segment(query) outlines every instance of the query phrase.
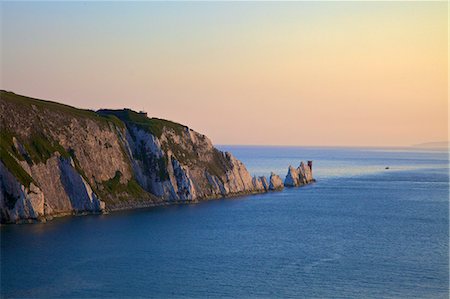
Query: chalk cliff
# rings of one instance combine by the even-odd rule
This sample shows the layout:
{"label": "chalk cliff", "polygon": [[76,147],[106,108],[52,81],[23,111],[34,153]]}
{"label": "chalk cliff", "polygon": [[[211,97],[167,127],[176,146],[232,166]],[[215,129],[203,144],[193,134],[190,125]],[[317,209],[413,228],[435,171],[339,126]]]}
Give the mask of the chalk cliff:
{"label": "chalk cliff", "polygon": [[125,109],[126,110],[99,110],[98,114],[104,116],[114,116],[124,122],[126,128],[125,145],[137,182],[147,191],[168,201],[196,201],[203,199],[225,196],[230,194],[253,193],[265,190],[262,186],[256,185],[243,163],[237,159],[230,153],[217,150],[205,135],[198,133],[187,127],[173,122],[157,119],[151,119],[140,113]]}
{"label": "chalk cliff", "polygon": [[218,151],[207,137],[177,123],[148,117],[144,114],[125,109],[93,111],[78,109],[58,103],[29,98],[1,90],[0,99],[1,126],[0,147],[0,223],[44,221],[55,216],[89,213],[99,213],[110,210],[166,204],[173,202],[191,202],[230,195],[258,193],[268,190],[266,178],[251,178],[244,164],[230,153]]}
{"label": "chalk cliff", "polygon": [[144,191],[135,180],[121,136],[126,134],[125,126],[118,120],[111,117],[103,117],[92,111],[82,110],[56,103],[24,97],[10,92],[1,91],[0,104],[1,121],[0,152],[1,161],[0,166],[0,212],[1,222],[19,222],[48,219],[54,216],[73,214],[100,212],[125,202],[141,201],[157,203],[162,201],[158,198]]}
{"label": "chalk cliff", "polygon": [[[101,213],[113,210],[169,204],[194,202],[220,197],[280,190],[284,187],[281,178],[273,173],[268,181],[266,177],[252,177],[243,163],[228,152],[219,151],[206,136],[178,123],[155,118],[148,118],[146,114],[127,109],[94,111],[78,109],[54,102],[40,100],[18,95],[11,92],[1,91],[0,96],[1,129],[0,135],[0,223],[45,221],[56,216],[91,213]],[[286,182],[290,187],[312,182],[311,168],[301,163],[299,168],[290,170]]]}

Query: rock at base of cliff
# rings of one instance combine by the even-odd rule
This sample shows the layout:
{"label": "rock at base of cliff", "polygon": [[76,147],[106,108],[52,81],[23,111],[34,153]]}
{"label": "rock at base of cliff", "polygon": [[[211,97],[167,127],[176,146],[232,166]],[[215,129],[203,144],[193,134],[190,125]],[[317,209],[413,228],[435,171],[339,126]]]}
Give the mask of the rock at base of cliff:
{"label": "rock at base of cliff", "polygon": [[300,186],[311,183],[315,181],[312,176],[312,171],[310,166],[306,164],[302,161],[297,169],[293,168],[295,167],[289,166],[288,172],[285,178],[284,185],[287,187],[295,187]]}
{"label": "rock at base of cliff", "polygon": [[265,176],[261,176],[259,177],[263,186],[265,191],[269,191],[270,184],[269,183],[266,177]]}
{"label": "rock at base of cliff", "polygon": [[298,171],[294,167],[290,166],[289,165],[288,172],[285,178],[284,185],[287,187],[291,187],[298,186],[299,184],[299,175]]}
{"label": "rock at base of cliff", "polygon": [[270,176],[269,190],[282,190],[284,187],[283,183],[280,177],[274,173],[272,172]]}

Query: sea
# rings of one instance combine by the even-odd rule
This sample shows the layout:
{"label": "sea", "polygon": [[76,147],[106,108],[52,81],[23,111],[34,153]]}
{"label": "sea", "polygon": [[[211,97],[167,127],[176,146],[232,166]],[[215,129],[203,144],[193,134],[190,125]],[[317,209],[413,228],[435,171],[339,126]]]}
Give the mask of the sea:
{"label": "sea", "polygon": [[229,151],[244,162],[252,175],[269,175],[272,170],[284,178],[289,165],[296,166],[302,161],[312,160],[316,183],[298,188],[287,188],[279,192],[208,201],[199,204],[162,207],[118,212],[110,214],[59,218],[44,224],[8,225],[1,227],[1,298],[204,298],[449,298],[449,162],[448,151],[401,148],[268,147],[253,146],[220,146],[221,150]]}

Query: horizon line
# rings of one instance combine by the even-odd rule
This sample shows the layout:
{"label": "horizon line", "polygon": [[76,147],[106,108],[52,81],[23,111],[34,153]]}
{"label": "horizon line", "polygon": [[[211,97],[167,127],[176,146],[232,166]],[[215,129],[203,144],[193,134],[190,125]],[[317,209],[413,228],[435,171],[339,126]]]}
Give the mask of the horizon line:
{"label": "horizon line", "polygon": [[[447,149],[450,147],[449,145],[445,146],[429,147],[422,147],[418,144],[414,145],[298,145],[268,144],[223,144],[218,143],[213,146],[232,146],[255,147],[294,147],[317,148],[332,148],[330,147],[339,148],[406,148],[425,149],[423,150],[430,149]],[[448,143],[450,141],[441,141]]]}
{"label": "horizon line", "polygon": [[[298,147],[321,148],[329,148],[333,147],[344,148],[409,148],[433,150],[444,149],[450,149],[450,140],[441,140],[439,141],[430,141],[406,145],[333,145],[311,145],[289,144],[246,144],[224,143],[214,143],[213,141],[214,146],[233,146],[264,147]],[[141,110],[123,106],[121,108],[113,107],[109,108],[105,107],[95,108],[90,107],[88,108],[84,108],[74,104],[65,103],[63,99],[44,99],[40,96],[37,97],[24,94],[25,93],[17,93],[11,89],[0,86],[0,92],[12,93],[16,95],[29,98],[33,100],[48,102],[66,106],[80,110],[91,111],[95,113],[103,109],[118,110],[130,110],[136,112]],[[165,120],[177,123],[197,132],[201,133],[204,130],[193,129],[192,126],[173,119],[154,115],[151,115],[146,118],[153,118]],[[440,146],[431,146],[437,143],[446,143],[446,145]]]}

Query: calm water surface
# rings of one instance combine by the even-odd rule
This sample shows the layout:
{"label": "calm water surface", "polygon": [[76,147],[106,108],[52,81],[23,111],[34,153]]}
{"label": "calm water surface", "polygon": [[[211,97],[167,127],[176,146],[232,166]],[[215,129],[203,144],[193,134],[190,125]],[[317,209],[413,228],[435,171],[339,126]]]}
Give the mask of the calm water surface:
{"label": "calm water surface", "polygon": [[446,152],[399,149],[304,148],[286,147],[240,147],[221,146],[225,150],[230,150],[247,165],[252,174],[266,175],[273,170],[284,177],[289,164],[297,165],[300,160],[314,159],[314,173],[319,182],[310,186],[285,190],[281,192],[208,202],[196,205],[167,207],[94,216],[63,218],[45,224],[6,226],[1,228],[1,297],[154,297],[158,298],[227,297],[249,297],[418,298],[448,298],[448,242],[449,238],[448,205],[448,156]]}

